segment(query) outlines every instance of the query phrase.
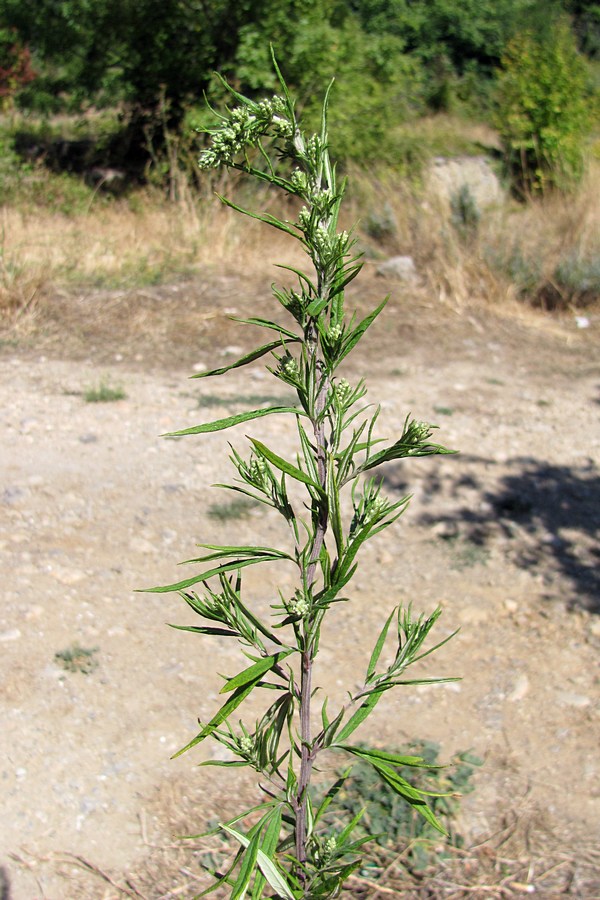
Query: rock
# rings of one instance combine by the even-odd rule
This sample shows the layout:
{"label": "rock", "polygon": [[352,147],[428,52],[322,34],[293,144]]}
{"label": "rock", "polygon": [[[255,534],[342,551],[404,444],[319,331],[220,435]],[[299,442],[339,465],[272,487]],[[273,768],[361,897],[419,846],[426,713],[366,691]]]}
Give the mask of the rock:
{"label": "rock", "polygon": [[591,701],[588,696],[569,691],[560,691],[557,696],[557,698],[560,704],[576,708],[585,708],[591,705]]}
{"label": "rock", "polygon": [[413,258],[409,256],[394,256],[379,265],[376,271],[377,275],[390,278],[394,278],[406,283],[413,284],[417,284],[419,280],[418,273]]}
{"label": "rock", "polygon": [[64,567],[57,565],[53,565],[50,571],[50,574],[63,585],[72,585],[77,583],[86,577],[84,572],[78,569]]}
{"label": "rock", "polygon": [[4,643],[12,641],[17,640],[21,637],[21,632],[18,628],[14,628],[7,631],[0,633],[0,642]]}
{"label": "rock", "polygon": [[499,179],[488,160],[482,156],[476,157],[460,157],[449,159],[441,157],[435,158],[426,177],[426,185],[430,192],[436,195],[445,202],[449,204],[462,188],[467,187],[477,207],[481,209],[488,207],[500,202],[504,199],[504,192]]}
{"label": "rock", "polygon": [[517,702],[524,698],[527,693],[528,693],[530,685],[529,680],[526,674],[522,674],[517,677],[514,683],[512,691],[508,694],[507,699],[510,702]]}
{"label": "rock", "polygon": [[131,539],[129,546],[131,550],[144,554],[152,554],[155,550],[155,545],[145,538],[141,537],[135,537]]}

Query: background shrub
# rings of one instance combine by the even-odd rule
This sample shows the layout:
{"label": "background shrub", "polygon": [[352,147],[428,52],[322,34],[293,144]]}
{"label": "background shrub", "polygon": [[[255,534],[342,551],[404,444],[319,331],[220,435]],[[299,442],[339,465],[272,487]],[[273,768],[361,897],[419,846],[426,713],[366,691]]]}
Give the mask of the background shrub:
{"label": "background shrub", "polygon": [[499,78],[497,122],[506,162],[515,190],[525,196],[542,193],[551,188],[569,189],[582,178],[584,138],[592,123],[589,109],[588,70],[583,57],[578,53],[574,36],[566,19],[559,19],[554,25],[537,34],[529,31],[514,37],[509,43],[502,59],[503,70]]}

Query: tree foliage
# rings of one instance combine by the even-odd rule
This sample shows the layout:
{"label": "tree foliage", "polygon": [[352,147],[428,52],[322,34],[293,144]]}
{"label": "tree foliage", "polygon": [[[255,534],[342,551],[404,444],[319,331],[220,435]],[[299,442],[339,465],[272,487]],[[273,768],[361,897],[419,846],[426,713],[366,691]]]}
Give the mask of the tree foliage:
{"label": "tree foliage", "polygon": [[583,137],[591,125],[587,91],[587,70],[583,59],[577,50],[573,33],[565,19],[556,22],[541,36],[526,32],[515,37],[509,44],[503,58],[503,70],[499,83],[498,124],[507,164],[517,190],[527,196],[555,188],[566,189],[580,179],[583,169]]}
{"label": "tree foliage", "polygon": [[19,105],[51,113],[62,109],[121,104],[137,124],[127,141],[143,143],[148,126],[160,129],[166,124],[176,132],[183,126],[185,110],[198,103],[205,92],[216,107],[223,98],[211,75],[218,69],[243,93],[255,99],[275,90],[268,47],[285,54],[288,77],[309,127],[316,127],[318,116],[316,101],[319,86],[335,77],[335,111],[331,124],[337,158],[398,159],[403,149],[394,143],[394,125],[429,109],[489,110],[495,76],[513,38],[524,31],[539,34],[561,13],[568,12],[581,51],[593,57],[600,53],[600,3],[583,0],[423,0],[165,0],[7,0],[0,0],[0,32],[15,34],[19,48],[30,54],[36,80],[21,79],[12,91]]}

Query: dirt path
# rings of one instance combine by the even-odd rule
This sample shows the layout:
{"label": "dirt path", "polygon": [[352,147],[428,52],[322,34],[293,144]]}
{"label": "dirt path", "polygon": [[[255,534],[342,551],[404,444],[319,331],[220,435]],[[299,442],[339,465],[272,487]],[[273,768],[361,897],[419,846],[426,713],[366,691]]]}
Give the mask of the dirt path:
{"label": "dirt path", "polygon": [[[193,369],[208,365],[212,346],[225,360],[248,338],[224,317],[226,311],[250,312],[246,300],[265,286],[227,277],[131,295],[52,298],[41,310],[33,332],[0,346],[0,548],[3,575],[0,614],[0,778],[3,788],[0,857],[13,900],[120,897],[97,873],[84,871],[69,854],[79,855],[123,884],[125,876],[148,898],[162,897],[143,877],[172,841],[173,822],[197,832],[239,787],[194,766],[211,748],[168,760],[215,707],[219,672],[234,667],[235,649],[168,629],[165,622],[190,622],[178,597],[132,593],[133,589],[176,580],[176,562],[194,556],[196,542],[268,541],[277,534],[270,514],[251,509],[226,522],[228,497],[206,487],[230,475],[224,456],[228,434],[166,441],[157,435],[286,394],[258,369],[211,382],[186,380]],[[398,528],[388,530],[369,548],[354,584],[353,602],[337,609],[324,640],[319,679],[336,697],[353,684],[388,609],[399,600],[412,600],[418,611],[443,606],[439,638],[460,625],[460,634],[423,667],[432,674],[461,675],[463,681],[434,688],[407,689],[382,703],[372,721],[372,739],[396,748],[416,738],[439,741],[443,758],[470,747],[486,761],[464,806],[465,832],[480,840],[513,812],[526,809],[535,830],[561,835],[566,849],[592,837],[600,822],[599,685],[600,371],[598,325],[579,332],[570,316],[561,321],[501,318],[485,312],[455,312],[399,298],[370,336],[350,376],[366,375],[372,398],[384,398],[381,432],[396,435],[407,412],[441,425],[440,439],[462,455],[387,467],[386,488],[392,497],[411,491],[415,498]],[[283,450],[292,440],[288,422],[275,417],[260,425],[260,435]],[[127,398],[108,403],[87,403],[81,393],[102,383],[123,388]],[[54,656],[77,645],[90,652],[74,662],[93,666],[89,674],[69,670]],[[272,601],[271,589],[250,576],[247,584],[259,609]],[[382,286],[369,280],[358,305],[369,306]],[[238,446],[259,428],[247,426],[232,437]],[[252,300],[252,314],[266,312],[263,300]],[[277,573],[284,585],[292,572]]]}

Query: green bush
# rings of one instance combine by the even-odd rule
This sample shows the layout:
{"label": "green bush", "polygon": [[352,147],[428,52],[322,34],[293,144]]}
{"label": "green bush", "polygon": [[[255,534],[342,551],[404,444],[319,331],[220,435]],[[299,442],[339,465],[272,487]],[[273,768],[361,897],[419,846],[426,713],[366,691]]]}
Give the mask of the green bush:
{"label": "green bush", "polygon": [[508,45],[502,61],[503,70],[499,78],[497,122],[507,165],[516,192],[522,196],[540,194],[552,188],[567,190],[579,181],[583,172],[584,137],[591,126],[591,114],[588,108],[588,68],[583,58],[577,51],[575,39],[567,20],[560,19],[542,35],[525,32],[515,37]]}

